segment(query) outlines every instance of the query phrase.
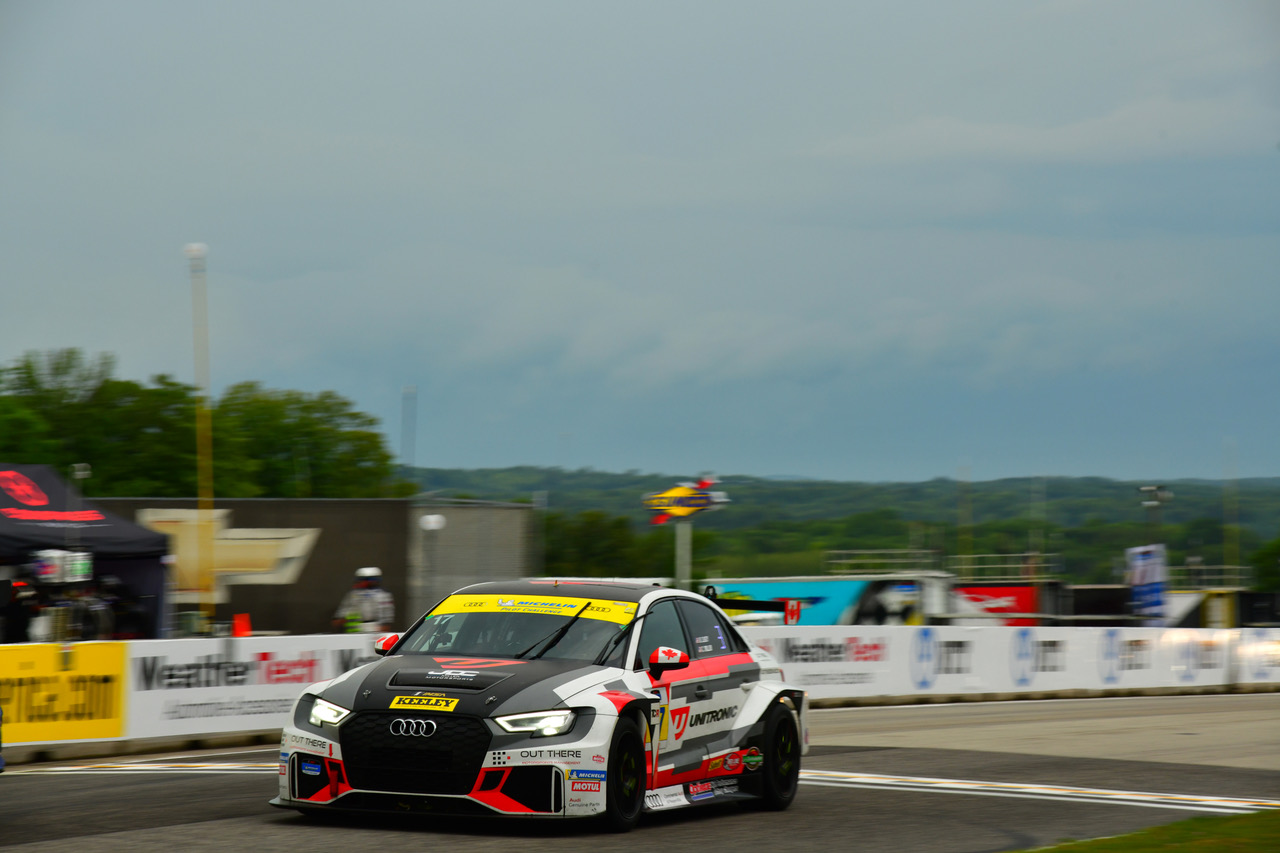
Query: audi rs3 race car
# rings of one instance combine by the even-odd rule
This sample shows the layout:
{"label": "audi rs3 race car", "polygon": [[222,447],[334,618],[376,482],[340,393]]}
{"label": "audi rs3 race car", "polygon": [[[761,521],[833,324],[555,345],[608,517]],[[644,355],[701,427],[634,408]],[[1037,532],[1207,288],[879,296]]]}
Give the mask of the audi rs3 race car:
{"label": "audi rs3 race car", "polygon": [[374,648],[383,658],[307,688],[297,701],[281,740],[278,795],[270,804],[312,815],[358,811],[434,814],[599,818],[616,831],[632,829],[641,813],[730,800],[751,800],[771,809],[785,809],[796,795],[802,753],[807,752],[806,693],[784,683],[777,661],[742,637],[716,603],[696,593],[640,584],[538,580],[474,584],[446,597],[402,635],[379,637]]}

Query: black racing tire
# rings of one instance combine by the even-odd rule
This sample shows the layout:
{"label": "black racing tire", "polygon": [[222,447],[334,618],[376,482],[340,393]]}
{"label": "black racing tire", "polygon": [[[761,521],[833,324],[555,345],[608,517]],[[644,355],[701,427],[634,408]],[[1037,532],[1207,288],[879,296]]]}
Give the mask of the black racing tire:
{"label": "black racing tire", "polygon": [[769,810],[783,810],[789,807],[797,794],[801,759],[801,747],[800,736],[795,716],[782,702],[775,702],[765,716],[764,734],[762,743],[764,758],[762,769],[761,806]]}
{"label": "black racing tire", "polygon": [[603,816],[605,827],[616,832],[627,832],[635,827],[644,804],[647,775],[643,736],[639,725],[632,716],[619,717],[613,733],[609,752],[606,785],[606,810]]}

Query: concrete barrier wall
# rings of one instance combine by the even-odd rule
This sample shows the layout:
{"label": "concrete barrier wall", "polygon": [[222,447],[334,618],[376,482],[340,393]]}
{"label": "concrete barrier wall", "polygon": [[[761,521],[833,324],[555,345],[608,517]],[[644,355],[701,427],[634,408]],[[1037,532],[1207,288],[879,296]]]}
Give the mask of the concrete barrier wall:
{"label": "concrete barrier wall", "polygon": [[870,701],[934,701],[945,698],[968,699],[1121,694],[1137,692],[1189,692],[1236,689],[1273,689],[1280,686],[1280,629],[1220,629],[850,626],[745,627],[744,634],[779,657],[787,680],[805,689],[816,704],[853,704]]}
{"label": "concrete barrier wall", "polygon": [[[1201,629],[848,626],[746,627],[744,634],[779,657],[787,680],[807,690],[814,706],[1023,697],[1280,689],[1280,628],[1229,630]],[[373,659],[373,635],[322,635],[0,646],[0,705],[4,713],[5,757],[13,763],[32,758],[117,754],[156,748],[278,737],[293,701],[304,685],[331,677]]]}

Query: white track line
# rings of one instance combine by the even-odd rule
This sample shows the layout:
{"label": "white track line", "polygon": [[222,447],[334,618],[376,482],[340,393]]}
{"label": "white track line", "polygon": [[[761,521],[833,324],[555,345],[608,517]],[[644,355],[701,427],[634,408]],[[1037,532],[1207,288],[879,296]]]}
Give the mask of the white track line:
{"label": "white track line", "polygon": [[[1070,786],[1016,783],[828,771],[801,771],[800,783],[813,786],[903,791],[917,793],[961,794],[1170,809],[1227,814],[1241,813],[1280,808],[1280,800],[1256,798],[1234,798],[1088,788]],[[5,775],[42,774],[72,775],[91,774],[150,774],[161,773],[222,774],[262,774],[278,772],[278,763],[251,763],[132,761],[123,763],[78,764],[35,768],[9,769]]]}
{"label": "white track line", "polygon": [[1280,808],[1280,800],[1253,798],[1235,798],[1127,791],[1066,786],[1011,783],[823,771],[802,771],[800,781],[805,784],[833,787],[850,787],[930,793],[943,793],[1042,799],[1227,813],[1239,813]]}

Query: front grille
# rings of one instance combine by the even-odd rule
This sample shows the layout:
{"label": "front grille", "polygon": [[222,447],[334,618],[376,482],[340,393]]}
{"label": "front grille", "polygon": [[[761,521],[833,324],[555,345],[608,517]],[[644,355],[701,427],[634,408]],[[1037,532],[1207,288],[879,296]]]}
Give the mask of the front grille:
{"label": "front grille", "polygon": [[[349,783],[357,789],[429,794],[469,794],[482,765],[490,743],[490,732],[479,718],[445,714],[419,714],[391,711],[368,711],[355,714],[340,727],[340,742]],[[390,733],[390,723],[397,719],[433,720],[438,728],[431,737],[397,736]]]}

